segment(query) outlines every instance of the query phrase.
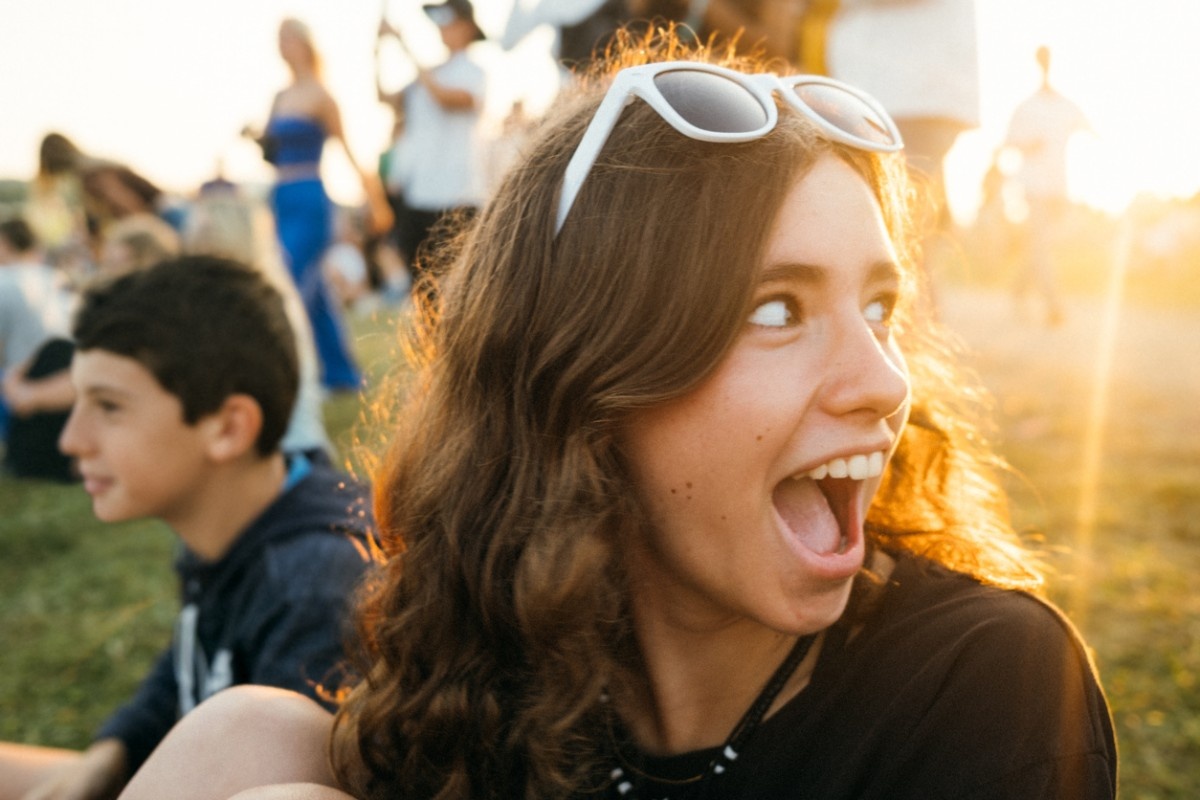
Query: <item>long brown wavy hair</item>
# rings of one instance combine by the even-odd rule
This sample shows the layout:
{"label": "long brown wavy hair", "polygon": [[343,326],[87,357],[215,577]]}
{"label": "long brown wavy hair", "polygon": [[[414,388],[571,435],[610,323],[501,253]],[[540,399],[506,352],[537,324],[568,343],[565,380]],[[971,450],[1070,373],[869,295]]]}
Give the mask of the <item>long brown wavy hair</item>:
{"label": "long brown wavy hair", "polygon": [[[998,585],[1037,588],[1041,575],[1007,522],[996,460],[977,426],[983,396],[953,368],[948,337],[928,317],[909,243],[910,197],[901,157],[861,153],[823,139],[810,123],[782,107],[778,127],[760,140],[739,144],[707,144],[679,135],[643,102],[631,103],[585,182],[561,234],[554,236],[555,208],[563,172],[603,93],[602,80],[561,101],[491,202],[457,244],[411,341],[412,373],[394,416],[392,444],[375,475],[377,517],[386,564],[360,606],[360,681],[338,715],[332,747],[335,766],[345,787],[362,798],[557,798],[593,787],[604,736],[601,692],[639,679],[618,543],[645,531],[646,517],[619,448],[619,433],[632,412],[685,395],[715,369],[743,329],[773,220],[787,191],[819,157],[831,153],[851,164],[873,187],[908,274],[895,331],[911,370],[912,418],[868,516],[868,534],[874,546],[914,552]],[[696,59],[761,70],[704,48],[686,49],[667,31],[634,41],[609,61],[610,70],[648,61]]]}

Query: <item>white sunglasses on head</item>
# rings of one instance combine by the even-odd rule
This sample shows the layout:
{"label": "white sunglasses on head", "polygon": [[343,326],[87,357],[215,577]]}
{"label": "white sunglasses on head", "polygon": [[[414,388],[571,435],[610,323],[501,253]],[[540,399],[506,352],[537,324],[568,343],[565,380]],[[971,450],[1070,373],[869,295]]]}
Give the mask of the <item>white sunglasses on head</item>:
{"label": "white sunglasses on head", "polygon": [[748,74],[706,63],[681,61],[656,63],[619,70],[565,170],[556,219],[556,235],[562,228],[581,187],[625,107],[635,96],[642,99],[676,130],[693,139],[711,142],[748,142],[766,135],[777,125],[778,111],[772,95],[779,94],[787,103],[815,124],[828,138],[859,149],[878,152],[897,152],[904,147],[898,128],[877,100],[856,88],[827,77],[811,75],[783,77],[768,73]]}

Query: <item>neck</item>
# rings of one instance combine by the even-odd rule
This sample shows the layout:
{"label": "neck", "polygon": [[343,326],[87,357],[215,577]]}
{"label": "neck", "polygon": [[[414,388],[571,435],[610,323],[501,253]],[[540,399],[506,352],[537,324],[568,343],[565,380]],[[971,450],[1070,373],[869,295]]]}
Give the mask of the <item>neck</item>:
{"label": "neck", "polygon": [[286,479],[286,463],[281,453],[275,453],[265,459],[249,453],[241,460],[221,465],[189,499],[186,505],[163,518],[190,550],[205,560],[216,561],[224,555],[241,534],[279,495]]}
{"label": "neck", "polygon": [[316,76],[315,70],[311,65],[302,63],[291,65],[291,70],[293,83],[303,83],[315,80]]}
{"label": "neck", "polygon": [[[655,754],[674,754],[722,745],[767,683],[789,653],[799,637],[774,632],[748,620],[730,623],[716,630],[697,630],[662,624],[662,620],[648,620],[635,614],[635,623],[647,680],[644,697],[618,698],[618,707],[633,737],[645,751]],[[805,687],[817,660],[819,639],[785,684],[766,715],[774,712]]]}

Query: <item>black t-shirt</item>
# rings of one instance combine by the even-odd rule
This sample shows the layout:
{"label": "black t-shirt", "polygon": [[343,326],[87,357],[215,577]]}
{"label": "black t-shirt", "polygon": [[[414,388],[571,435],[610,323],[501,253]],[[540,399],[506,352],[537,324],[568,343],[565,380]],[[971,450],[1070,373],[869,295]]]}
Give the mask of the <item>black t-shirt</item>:
{"label": "black t-shirt", "polygon": [[[878,605],[852,637],[841,624],[830,630],[809,685],[754,732],[731,767],[706,781],[705,798],[766,798],[928,800],[951,798],[1033,800],[1040,798],[1114,798],[1117,755],[1110,713],[1092,663],[1078,634],[1055,608],[1024,593],[989,587],[918,558],[901,556]],[[641,760],[646,774],[683,780],[701,773],[717,754],[715,750]],[[697,796],[698,783],[647,783],[637,778],[636,797],[675,800]]]}

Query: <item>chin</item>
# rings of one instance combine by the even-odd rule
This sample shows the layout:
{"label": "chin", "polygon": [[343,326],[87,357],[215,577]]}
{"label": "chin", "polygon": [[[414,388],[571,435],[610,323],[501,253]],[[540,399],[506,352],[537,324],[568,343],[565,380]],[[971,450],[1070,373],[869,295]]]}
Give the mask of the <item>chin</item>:
{"label": "chin", "polygon": [[791,635],[803,635],[824,630],[836,623],[845,612],[853,585],[853,577],[829,584],[823,591],[810,591],[806,593],[804,599],[795,601],[792,605],[795,610],[787,624],[780,626],[771,626]]}

